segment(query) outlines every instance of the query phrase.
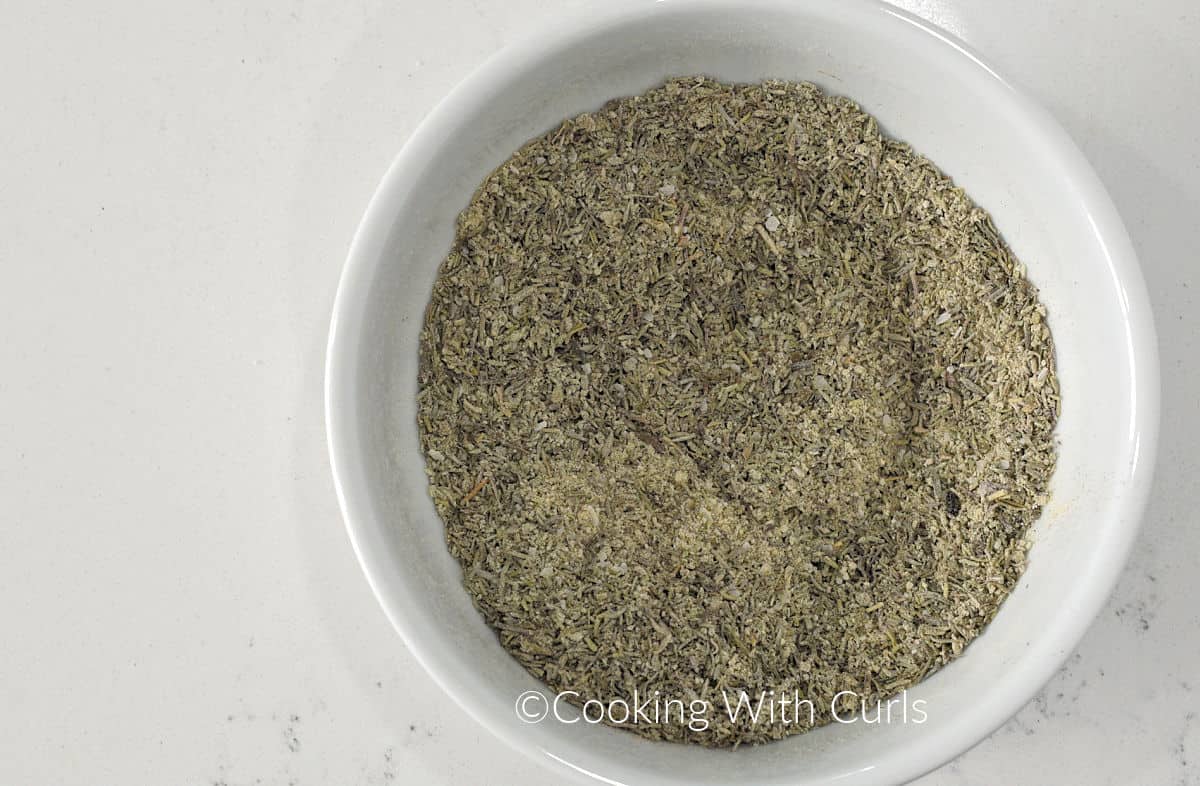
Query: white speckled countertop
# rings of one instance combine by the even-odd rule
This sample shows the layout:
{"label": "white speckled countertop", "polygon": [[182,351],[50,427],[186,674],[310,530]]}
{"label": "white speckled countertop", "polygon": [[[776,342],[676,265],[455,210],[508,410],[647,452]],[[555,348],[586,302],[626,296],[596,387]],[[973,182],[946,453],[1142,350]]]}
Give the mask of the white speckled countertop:
{"label": "white speckled countertop", "polygon": [[[0,784],[224,784],[552,784],[556,780],[503,746],[442,697],[395,637],[363,581],[340,523],[326,460],[321,405],[322,357],[333,293],[349,239],[380,174],[423,114],[466,72],[518,32],[582,1],[372,0],[149,5],[118,0],[106,3],[11,3],[0,31],[4,120],[0,124],[0,256],[5,276],[0,291],[0,511]],[[1199,442],[1200,230],[1200,11],[1193,2],[908,0],[900,4],[962,36],[1047,105],[1087,153],[1114,197],[1140,253],[1156,313],[1163,367],[1163,430],[1156,483],[1142,537],[1115,595],[1066,666],[1037,699],[985,743],[919,783],[925,786],[1012,784],[1200,784]]]}

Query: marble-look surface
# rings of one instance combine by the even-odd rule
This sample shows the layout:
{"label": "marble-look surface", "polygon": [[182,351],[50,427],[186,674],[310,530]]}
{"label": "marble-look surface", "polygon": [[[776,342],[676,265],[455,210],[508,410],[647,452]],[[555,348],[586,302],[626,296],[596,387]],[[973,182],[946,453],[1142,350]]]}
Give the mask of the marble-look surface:
{"label": "marble-look surface", "polygon": [[[423,114],[467,71],[521,30],[581,1],[481,0],[147,4],[116,0],[105,3],[10,3],[0,30],[1,143],[0,409],[0,578],[0,784],[554,784],[557,779],[508,750],[447,702],[406,653],[368,592],[341,527],[325,456],[321,406],[322,354],[333,293],[348,241],[380,174]],[[1197,453],[1200,206],[1200,10],[1188,0],[1036,2],[907,0],[901,4],[962,36],[1045,103],[1075,137],[1109,186],[1143,260],[1161,339],[1164,415],[1158,475],[1142,538],[1117,591],[1070,661],[1040,696],[999,732],[957,761],[919,781],[924,786],[1012,784],[1200,784],[1200,635]]]}

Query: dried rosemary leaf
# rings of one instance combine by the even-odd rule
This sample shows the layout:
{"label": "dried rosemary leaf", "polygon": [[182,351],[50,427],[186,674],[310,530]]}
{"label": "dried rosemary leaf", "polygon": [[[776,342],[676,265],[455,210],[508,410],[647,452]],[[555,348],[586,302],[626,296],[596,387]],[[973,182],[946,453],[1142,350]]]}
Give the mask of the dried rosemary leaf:
{"label": "dried rosemary leaf", "polygon": [[[687,77],[570,120],[524,147],[488,177],[459,218],[456,241],[436,280],[420,341],[419,424],[431,491],[470,594],[508,652],[549,686],[606,702],[638,693],[721,705],[722,691],[795,693],[813,702],[819,726],[839,690],[884,700],[955,658],[992,618],[1023,570],[1027,531],[1044,503],[1056,456],[1052,436],[1059,405],[1051,338],[1037,294],[988,216],[928,160],[880,132],[875,120],[846,98],[828,96],[809,83],[731,85]],[[810,728],[809,723],[735,723],[715,710],[705,731],[691,730],[677,718],[628,726],[648,737],[720,746],[767,741]]]}

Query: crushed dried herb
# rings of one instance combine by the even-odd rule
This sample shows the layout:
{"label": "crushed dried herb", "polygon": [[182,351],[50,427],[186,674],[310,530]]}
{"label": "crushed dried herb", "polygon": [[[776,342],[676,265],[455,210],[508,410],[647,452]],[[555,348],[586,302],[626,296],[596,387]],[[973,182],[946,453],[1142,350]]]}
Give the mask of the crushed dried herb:
{"label": "crushed dried herb", "polygon": [[[688,77],[571,119],[525,146],[488,177],[459,218],[455,244],[435,283],[420,342],[419,423],[432,495],[470,595],[509,653],[551,687],[604,701],[639,694],[720,703],[723,690],[793,692],[814,702],[819,726],[839,690],[885,700],[955,658],[992,618],[1024,569],[1027,530],[1043,506],[1056,459],[1052,435],[1059,405],[1050,332],[1034,289],[988,215],[928,160],[881,132],[875,120],[851,101],[800,83],[729,84]],[[715,710],[703,732],[674,722],[628,724],[645,736],[721,746],[775,739],[813,725],[734,722]]]}

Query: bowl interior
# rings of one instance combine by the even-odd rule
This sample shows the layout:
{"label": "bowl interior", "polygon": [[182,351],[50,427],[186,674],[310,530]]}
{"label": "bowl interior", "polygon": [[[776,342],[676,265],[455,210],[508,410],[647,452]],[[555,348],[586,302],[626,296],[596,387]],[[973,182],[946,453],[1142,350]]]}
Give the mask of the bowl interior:
{"label": "bowl interior", "polygon": [[[500,55],[463,84],[422,126],[385,178],[356,239],[337,304],[328,379],[331,452],[349,530],[372,585],[392,620],[431,674],[481,722],[525,751],[549,757],[558,767],[616,782],[745,783],[889,782],[931,769],[977,741],[1030,698],[1071,650],[1108,593],[1129,548],[1146,486],[1156,400],[1153,339],[1133,256],[1119,220],[1086,163],[1054,123],[951,39],[888,7],[857,3],[779,2],[620,3]],[[730,81],[807,80],[857,101],[890,133],[927,155],[988,209],[1041,291],[1057,346],[1063,408],[1059,429],[1061,452],[1051,502],[1035,529],[1029,569],[994,621],[962,658],[910,691],[908,701],[925,700],[926,722],[836,725],[767,746],[730,752],[647,742],[633,735],[587,724],[523,724],[512,710],[518,694],[541,686],[504,652],[461,588],[459,568],[445,548],[441,524],[427,495],[415,419],[417,340],[432,281],[452,239],[455,218],[486,174],[530,138],[613,97],[641,92],[672,76],[700,73]]]}

